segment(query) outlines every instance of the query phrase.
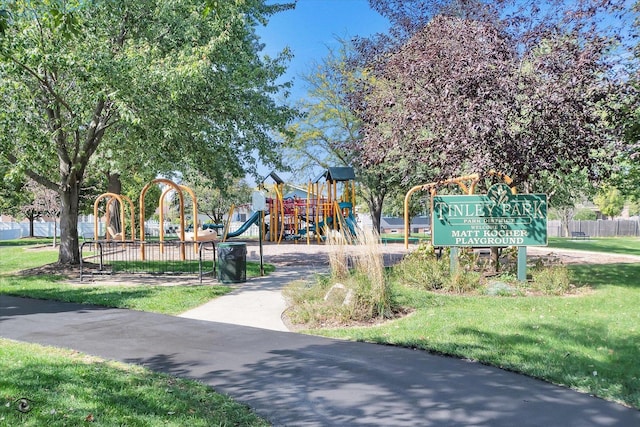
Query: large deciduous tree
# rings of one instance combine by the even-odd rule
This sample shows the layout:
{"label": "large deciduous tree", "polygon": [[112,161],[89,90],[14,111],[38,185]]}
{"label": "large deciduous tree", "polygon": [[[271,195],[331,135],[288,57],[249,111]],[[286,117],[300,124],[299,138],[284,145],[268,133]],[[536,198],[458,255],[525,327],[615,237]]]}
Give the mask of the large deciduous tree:
{"label": "large deciduous tree", "polygon": [[358,79],[366,79],[366,76],[348,69],[346,59],[349,54],[350,43],[339,39],[340,45],[338,50],[330,50],[327,56],[313,65],[310,71],[304,78],[309,88],[307,98],[299,104],[299,108],[304,114],[288,128],[287,142],[291,152],[291,168],[299,171],[325,169],[332,166],[345,166],[354,167],[359,184],[359,192],[366,202],[371,214],[374,228],[379,230],[380,218],[384,200],[389,190],[386,177],[382,171],[383,167],[362,168],[362,153],[359,149],[361,136],[361,122],[352,112],[347,102],[348,97]]}
{"label": "large deciduous tree", "polygon": [[[596,16],[609,7],[609,2],[574,2],[570,7],[554,0],[543,6],[524,1],[507,16],[506,2],[458,1],[440,2],[410,1],[403,5],[387,0],[375,0],[372,4],[396,23],[396,37],[377,44],[370,40],[360,44],[360,64],[368,65],[376,78],[373,84],[363,87],[353,102],[364,124],[364,144],[371,164],[396,163],[402,159],[410,159],[410,165],[430,164],[430,180],[495,169],[509,174],[516,183],[529,190],[532,182],[550,175],[559,176],[585,170],[591,178],[600,179],[607,174],[606,166],[609,153],[617,149],[617,136],[605,108],[615,74],[607,55],[615,40],[604,36],[596,24]],[[556,17],[539,18],[541,12],[558,12]]]}
{"label": "large deciduous tree", "polygon": [[362,135],[362,121],[353,111],[349,100],[361,85],[360,81],[365,81],[370,78],[366,70],[354,68],[349,64],[349,57],[354,54],[350,41],[339,40],[339,49],[330,50],[327,56],[313,66],[305,78],[309,90],[307,97],[298,107],[304,114],[288,128],[287,141],[291,150],[292,168],[299,168],[301,173],[305,170],[322,169],[337,165],[354,167],[357,180],[359,184],[359,194],[365,201],[371,215],[373,227],[379,231],[383,204],[388,195],[393,195],[408,185],[407,178],[409,171],[404,162],[379,164],[375,166],[365,164],[366,154],[361,143]]}
{"label": "large deciduous tree", "polygon": [[228,214],[231,206],[251,203],[251,199],[253,192],[251,186],[243,179],[230,177],[224,186],[214,183],[200,174],[196,174],[188,177],[185,183],[188,187],[192,188],[197,196],[198,208],[199,213],[206,215],[214,224],[222,224],[225,216]]}
{"label": "large deciduous tree", "polygon": [[221,179],[230,173],[237,176],[255,167],[253,152],[269,163],[277,160],[277,147],[269,132],[282,128],[293,115],[292,110],[276,104],[273,95],[284,87],[274,82],[283,72],[287,53],[275,58],[260,57],[261,46],[254,30],[256,25],[265,23],[269,15],[287,6],[266,4],[266,0],[247,0],[239,2],[188,0],[139,0],[54,1],[6,0],[0,14],[0,146],[2,154],[13,166],[44,186],[58,191],[61,199],[61,232],[60,263],[79,263],[77,227],[79,196],[86,171],[100,158],[101,169],[121,175],[142,168],[156,172],[194,167]]}
{"label": "large deciduous tree", "polygon": [[594,202],[602,214],[611,218],[612,219],[622,213],[625,203],[625,198],[619,190],[613,187],[606,186],[600,190],[594,199]]}

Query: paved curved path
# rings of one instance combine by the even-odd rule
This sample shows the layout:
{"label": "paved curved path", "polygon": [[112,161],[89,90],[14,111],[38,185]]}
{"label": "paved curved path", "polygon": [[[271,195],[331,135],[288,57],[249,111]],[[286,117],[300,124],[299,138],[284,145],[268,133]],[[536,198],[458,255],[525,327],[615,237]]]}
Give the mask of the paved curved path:
{"label": "paved curved path", "polygon": [[403,348],[334,340],[311,336],[134,311],[0,296],[0,335],[17,340],[70,348],[105,358],[144,365],[152,369],[177,376],[197,379],[249,405],[277,426],[640,426],[640,412],[580,393],[488,366]]}
{"label": "paved curved path", "polygon": [[[252,306],[234,306],[239,318],[258,318],[253,326],[227,323],[241,321],[225,318],[226,323],[118,309],[0,296],[0,336],[17,340],[70,348],[105,358],[144,365],[152,369],[177,376],[197,379],[249,406],[276,426],[631,426],[640,426],[640,411],[500,369],[471,362],[404,348],[335,340],[283,331],[273,318],[280,308],[263,317],[256,314],[271,304],[283,284],[314,269],[322,269],[325,263],[320,262],[302,270],[284,262],[272,279],[254,279],[238,287],[228,298],[254,294]],[[211,306],[198,309],[211,312],[215,307]]]}

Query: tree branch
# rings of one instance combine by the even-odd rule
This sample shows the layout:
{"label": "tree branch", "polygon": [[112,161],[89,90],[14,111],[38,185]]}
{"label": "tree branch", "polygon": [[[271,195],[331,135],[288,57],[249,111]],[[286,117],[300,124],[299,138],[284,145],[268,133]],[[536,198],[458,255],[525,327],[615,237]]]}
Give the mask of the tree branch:
{"label": "tree branch", "polygon": [[25,64],[24,64],[11,55],[3,52],[0,52],[3,56],[16,64],[21,68],[31,75],[39,82],[41,86],[45,88],[47,92],[53,96],[55,100],[65,107],[72,117],[75,117],[75,114],[72,109],[70,105],[63,100],[61,96],[57,94],[48,81],[40,76],[32,69]]}
{"label": "tree branch", "polygon": [[[27,176],[39,184],[45,187],[54,191],[58,191],[59,187],[56,183],[38,174],[31,170],[26,170],[25,173]],[[7,160],[13,165],[19,164],[19,161],[13,154],[9,153],[5,153],[4,155]]]}

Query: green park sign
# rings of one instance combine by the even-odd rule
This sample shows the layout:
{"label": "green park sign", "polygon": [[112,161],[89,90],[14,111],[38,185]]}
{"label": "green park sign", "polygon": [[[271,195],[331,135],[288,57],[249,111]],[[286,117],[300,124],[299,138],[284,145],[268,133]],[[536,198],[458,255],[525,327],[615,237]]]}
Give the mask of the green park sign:
{"label": "green park sign", "polygon": [[434,196],[433,201],[433,219],[432,234],[434,246],[465,247],[540,246],[547,246],[547,196],[543,194],[512,194],[510,187],[505,184],[496,184],[491,187],[486,195],[444,196]]}

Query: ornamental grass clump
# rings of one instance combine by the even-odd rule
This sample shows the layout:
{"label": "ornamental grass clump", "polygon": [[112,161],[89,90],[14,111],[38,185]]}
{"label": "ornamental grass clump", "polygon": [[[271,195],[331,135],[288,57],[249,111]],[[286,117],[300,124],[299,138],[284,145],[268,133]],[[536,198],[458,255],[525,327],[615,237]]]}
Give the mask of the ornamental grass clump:
{"label": "ornamental grass clump", "polygon": [[354,262],[354,273],[351,278],[356,282],[356,309],[361,312],[361,316],[366,319],[391,317],[393,309],[392,305],[392,293],[389,279],[385,271],[383,255],[380,250],[380,242],[379,235],[375,230],[360,230],[355,239],[356,251]]}
{"label": "ornamental grass clump", "polygon": [[313,283],[294,282],[285,289],[284,294],[289,303],[288,317],[292,322],[310,327],[323,326],[338,326],[356,322],[360,323],[392,317],[393,313],[392,293],[389,280],[385,271],[383,256],[379,248],[379,235],[373,230],[358,230],[357,236],[347,238],[339,233],[327,233],[327,243],[329,250],[330,274],[316,279]]}
{"label": "ornamental grass clump", "polygon": [[348,290],[349,299],[345,297],[342,305],[349,307],[349,319],[355,321],[367,321],[372,319],[390,317],[393,311],[390,284],[384,266],[383,256],[379,248],[380,240],[377,232],[370,229],[366,230],[358,229],[356,236],[347,236],[343,234],[349,231],[344,228],[342,233],[329,234],[327,243],[331,245],[329,253],[331,276],[334,281],[339,282]]}
{"label": "ornamental grass clump", "polygon": [[329,258],[329,262],[331,273],[331,277],[337,280],[343,279],[349,276],[349,272],[350,258],[346,251],[347,244],[347,240],[342,233],[331,230],[327,230],[326,235],[326,244],[330,248],[328,252]]}

